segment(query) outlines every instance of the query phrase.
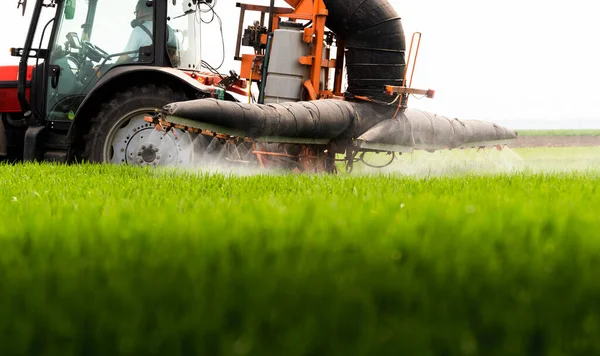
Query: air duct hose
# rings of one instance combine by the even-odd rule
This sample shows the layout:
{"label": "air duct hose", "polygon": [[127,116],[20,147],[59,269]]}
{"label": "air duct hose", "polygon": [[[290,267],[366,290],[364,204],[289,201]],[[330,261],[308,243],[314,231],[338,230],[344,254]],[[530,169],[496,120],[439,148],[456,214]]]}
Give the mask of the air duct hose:
{"label": "air duct hose", "polygon": [[472,144],[490,143],[516,138],[516,133],[489,122],[453,119],[412,109],[400,112],[396,118],[391,119],[396,110],[395,106],[387,106],[368,103],[345,101],[332,99],[303,102],[265,105],[256,105],[211,99],[173,103],[165,106],[163,113],[209,124],[243,131],[246,136],[254,138],[267,137],[280,137],[314,139],[326,139],[331,141],[346,142],[353,140],[364,146],[374,145],[382,147],[388,151],[411,151],[415,149],[433,150],[458,148]]}
{"label": "air duct hose", "polygon": [[[406,66],[405,59],[405,36],[400,17],[387,0],[323,0],[329,11],[327,26],[347,45],[346,62],[348,77],[347,101],[337,100],[321,100],[305,102],[263,105],[254,105],[210,99],[203,99],[169,104],[163,109],[164,114],[243,131],[250,137],[279,137],[325,139],[336,141],[356,140],[362,147],[383,147],[387,150],[423,149],[428,150],[463,147],[483,143],[490,144],[507,142],[516,138],[517,133],[488,122],[458,120],[410,109],[397,112],[398,104],[385,93],[385,85],[402,85]],[[370,97],[374,102],[354,101],[355,96]]]}
{"label": "air duct hose", "polygon": [[323,0],[329,12],[327,20],[327,25],[346,46],[346,63],[348,79],[347,98],[354,95],[371,97],[380,101],[393,101],[385,93],[385,85],[401,86],[403,82],[406,64],[405,59],[406,46],[404,30],[401,20],[396,11],[387,0]]}

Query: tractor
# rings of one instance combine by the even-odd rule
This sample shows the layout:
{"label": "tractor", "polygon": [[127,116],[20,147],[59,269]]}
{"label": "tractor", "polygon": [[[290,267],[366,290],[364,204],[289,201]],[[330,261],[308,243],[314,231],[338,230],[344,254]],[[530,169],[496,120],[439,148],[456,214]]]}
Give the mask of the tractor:
{"label": "tractor", "polygon": [[[199,6],[211,6],[211,1],[173,0],[144,1],[134,0],[36,0],[25,43],[22,48],[11,48],[11,55],[20,58],[19,66],[0,66],[0,154],[10,160],[67,162],[78,160],[91,162],[137,164],[139,154],[148,160],[153,154],[141,143],[153,127],[143,120],[145,116],[170,102],[200,98],[211,95],[218,89],[225,100],[234,100],[230,93],[235,92],[245,95],[247,83],[233,72],[228,76],[223,76],[201,60]],[[140,47],[126,51],[126,41],[135,30],[148,37],[139,41]],[[162,137],[166,145],[175,148],[178,131]],[[182,162],[185,157],[178,157],[177,149],[170,149],[170,162]],[[18,4],[25,12],[26,0],[20,0]],[[137,19],[139,12],[145,12],[145,21]],[[50,18],[46,24],[40,23],[43,17]],[[45,39],[48,43],[47,48],[40,48]],[[36,36],[41,38],[39,45],[33,41]]]}
{"label": "tractor", "polygon": [[[150,166],[192,165],[209,154],[213,160],[314,172],[335,172],[337,161],[344,161],[349,169],[367,153],[386,153],[391,157],[418,149],[430,151],[459,148],[501,146],[516,139],[516,132],[491,123],[453,119],[408,108],[409,96],[434,97],[434,90],[412,88],[412,79],[421,41],[420,32],[413,35],[408,54],[401,19],[388,0],[284,0],[290,7],[276,7],[273,0],[266,6],[236,3],[240,18],[234,59],[240,61],[240,74],[232,70],[226,75],[203,60],[200,37],[204,13],[221,20],[215,9],[218,0],[36,0],[24,47],[11,49],[11,55],[20,58],[19,66],[0,66],[0,157],[12,161],[85,162]],[[252,25],[244,27],[249,12],[257,16]],[[28,0],[18,0],[18,5],[24,12]],[[242,47],[249,49],[251,53],[242,53]]]}

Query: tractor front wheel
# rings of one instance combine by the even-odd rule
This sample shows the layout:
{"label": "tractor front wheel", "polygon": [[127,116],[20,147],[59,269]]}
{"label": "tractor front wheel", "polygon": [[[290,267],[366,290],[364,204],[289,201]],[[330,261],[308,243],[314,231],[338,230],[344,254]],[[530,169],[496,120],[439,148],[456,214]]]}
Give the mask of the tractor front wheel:
{"label": "tractor front wheel", "polygon": [[156,109],[160,109],[166,104],[188,99],[184,93],[153,85],[148,85],[130,88],[115,95],[102,105],[96,116],[91,119],[89,131],[84,138],[82,159],[89,162],[114,164],[118,165],[155,166],[189,165],[193,159],[193,138],[190,133],[177,130],[168,133],[157,131],[153,125],[143,120],[147,116],[154,115]]}

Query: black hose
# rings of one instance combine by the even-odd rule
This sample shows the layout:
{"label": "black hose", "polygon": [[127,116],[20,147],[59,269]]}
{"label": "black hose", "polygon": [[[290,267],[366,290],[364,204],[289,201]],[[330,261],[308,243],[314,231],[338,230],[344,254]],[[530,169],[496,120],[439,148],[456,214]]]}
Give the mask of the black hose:
{"label": "black hose", "polygon": [[273,24],[274,14],[275,4],[275,0],[271,0],[270,4],[269,13],[269,21],[268,32],[270,35],[273,31]]}
{"label": "black hose", "polygon": [[267,46],[264,59],[263,69],[259,99],[259,104],[264,104],[265,96],[266,95],[265,91],[267,79],[268,69],[270,63],[270,59],[272,46],[273,33],[269,33],[267,41]]}

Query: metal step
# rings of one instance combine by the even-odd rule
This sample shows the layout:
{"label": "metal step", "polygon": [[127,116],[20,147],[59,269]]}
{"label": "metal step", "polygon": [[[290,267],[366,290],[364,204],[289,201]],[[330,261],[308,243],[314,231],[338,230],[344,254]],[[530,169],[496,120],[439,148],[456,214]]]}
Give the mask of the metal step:
{"label": "metal step", "polygon": [[66,151],[46,151],[43,156],[43,160],[44,162],[57,163],[66,163],[67,161],[67,155],[68,155]]}

